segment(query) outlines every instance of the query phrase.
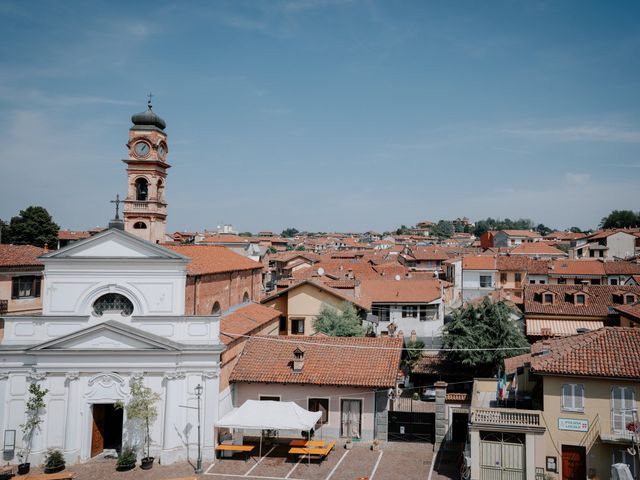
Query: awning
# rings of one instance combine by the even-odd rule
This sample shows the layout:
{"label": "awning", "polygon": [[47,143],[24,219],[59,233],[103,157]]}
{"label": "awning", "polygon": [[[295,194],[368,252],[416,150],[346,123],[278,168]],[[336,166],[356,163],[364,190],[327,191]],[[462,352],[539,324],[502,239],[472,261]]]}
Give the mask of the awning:
{"label": "awning", "polygon": [[526,334],[529,336],[566,336],[578,334],[578,329],[596,330],[604,327],[603,321],[575,320],[561,320],[539,319],[526,319]]}
{"label": "awning", "polygon": [[247,400],[244,404],[228,413],[216,423],[216,427],[248,429],[277,430],[294,430],[309,431],[316,425],[322,414],[321,412],[312,412],[302,408],[294,402],[265,401]]}

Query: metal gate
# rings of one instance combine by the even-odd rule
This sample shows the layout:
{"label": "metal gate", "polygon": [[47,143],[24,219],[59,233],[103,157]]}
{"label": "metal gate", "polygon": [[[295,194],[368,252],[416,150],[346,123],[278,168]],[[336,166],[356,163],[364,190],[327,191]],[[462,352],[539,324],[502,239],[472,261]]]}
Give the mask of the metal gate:
{"label": "metal gate", "polygon": [[388,441],[395,441],[420,442],[428,442],[433,443],[435,436],[435,413],[415,412],[388,411]]}
{"label": "metal gate", "polygon": [[480,480],[525,480],[525,448],[523,435],[507,433],[489,432],[481,432],[480,447]]}

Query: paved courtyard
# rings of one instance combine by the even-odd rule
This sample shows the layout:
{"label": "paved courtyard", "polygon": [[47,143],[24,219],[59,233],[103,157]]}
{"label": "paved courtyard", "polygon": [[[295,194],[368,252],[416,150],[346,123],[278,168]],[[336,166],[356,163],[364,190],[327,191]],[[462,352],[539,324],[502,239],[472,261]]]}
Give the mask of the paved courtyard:
{"label": "paved courtyard", "polygon": [[[433,453],[431,444],[392,443],[384,445],[379,451],[372,451],[364,445],[356,445],[350,450],[345,450],[340,443],[323,462],[301,460],[287,456],[287,446],[264,449],[266,454],[261,460],[256,456],[250,457],[247,462],[239,455],[233,458],[217,459],[213,464],[204,464],[205,474],[194,475],[192,466],[185,463],[166,466],[154,465],[152,470],[144,471],[138,468],[128,472],[116,472],[114,459],[101,459],[78,465],[69,466],[66,470],[76,472],[78,480],[105,480],[109,479],[136,480],[166,480],[183,477],[203,480],[237,480],[241,478],[263,480],[357,480],[361,478],[385,480],[395,479],[412,480],[425,480],[429,472]],[[38,473],[40,469],[36,469],[31,473]]]}

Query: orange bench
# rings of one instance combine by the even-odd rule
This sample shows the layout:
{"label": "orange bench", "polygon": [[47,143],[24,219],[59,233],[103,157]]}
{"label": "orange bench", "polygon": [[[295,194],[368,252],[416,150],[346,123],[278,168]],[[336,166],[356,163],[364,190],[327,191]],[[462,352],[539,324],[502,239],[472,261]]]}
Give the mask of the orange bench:
{"label": "orange bench", "polygon": [[248,461],[249,456],[250,452],[255,449],[255,445],[239,445],[221,444],[215,447],[215,451],[225,451],[240,452],[245,453],[245,461]]}
{"label": "orange bench", "polygon": [[335,441],[331,441],[327,446],[322,448],[316,447],[294,447],[289,450],[289,454],[296,455],[307,456],[311,457],[314,456],[323,459],[328,455],[335,446]]}
{"label": "orange bench", "polygon": [[17,480],[72,480],[76,478],[76,474],[73,472],[61,471],[63,472],[52,473],[54,474],[28,474],[24,476],[19,476],[13,477]]}
{"label": "orange bench", "polygon": [[293,440],[289,442],[289,447],[323,447],[326,445],[326,441],[322,440],[313,440],[297,439]]}

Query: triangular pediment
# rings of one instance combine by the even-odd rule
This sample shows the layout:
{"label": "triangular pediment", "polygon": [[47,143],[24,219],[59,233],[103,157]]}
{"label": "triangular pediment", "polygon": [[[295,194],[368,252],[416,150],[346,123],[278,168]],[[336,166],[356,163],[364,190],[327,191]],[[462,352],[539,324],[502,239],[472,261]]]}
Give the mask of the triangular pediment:
{"label": "triangular pediment", "polygon": [[112,320],[104,323],[92,326],[33,347],[29,350],[42,351],[103,351],[124,350],[135,351],[143,350],[174,351],[179,349],[174,343],[148,333]]}
{"label": "triangular pediment", "polygon": [[76,242],[60,250],[43,255],[41,259],[103,259],[107,258],[116,259],[126,258],[135,259],[186,259],[185,257],[173,251],[139,238],[129,233],[115,229],[108,229],[94,236]]}

